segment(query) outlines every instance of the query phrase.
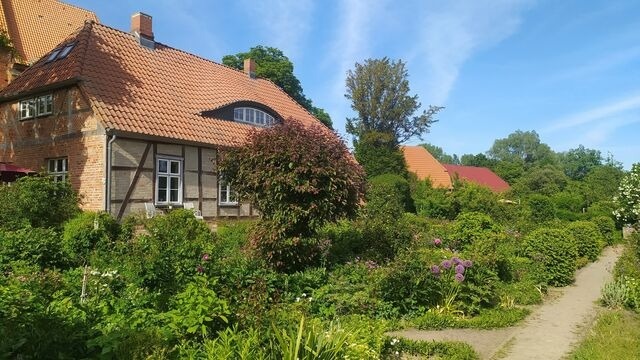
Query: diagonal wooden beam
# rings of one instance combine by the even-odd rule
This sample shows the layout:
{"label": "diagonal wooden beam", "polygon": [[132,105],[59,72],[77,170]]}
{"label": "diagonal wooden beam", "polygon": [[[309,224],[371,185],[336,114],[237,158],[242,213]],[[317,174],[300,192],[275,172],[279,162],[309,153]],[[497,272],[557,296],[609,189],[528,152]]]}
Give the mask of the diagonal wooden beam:
{"label": "diagonal wooden beam", "polygon": [[141,173],[142,173],[147,157],[152,145],[151,143],[147,143],[146,147],[137,168],[131,183],[127,191],[124,199],[121,205],[117,216],[117,220],[120,221],[123,215],[127,205],[139,179]]}

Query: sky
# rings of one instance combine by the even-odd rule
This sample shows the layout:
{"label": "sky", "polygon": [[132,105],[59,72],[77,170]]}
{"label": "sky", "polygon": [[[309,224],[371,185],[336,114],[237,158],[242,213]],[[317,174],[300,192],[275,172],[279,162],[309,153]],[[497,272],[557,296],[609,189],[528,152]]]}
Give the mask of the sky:
{"label": "sky", "polygon": [[634,0],[331,0],[137,0],[64,0],[70,3],[94,11],[102,23],[126,31],[130,30],[130,15],[141,10],[153,17],[153,29],[156,41],[221,63],[222,56],[244,52],[257,45],[278,47],[289,57],[306,95],[331,115],[335,128],[350,143],[350,138],[345,131],[345,119],[355,115],[345,94],[346,71],[367,59],[387,57],[406,61],[412,95],[417,93],[424,109],[430,105],[444,106],[428,134],[409,143],[427,142],[441,147],[449,154],[485,153],[496,140],[518,130],[535,130],[554,151],[565,151],[582,145],[601,151],[604,156],[611,155],[627,168],[640,160],[640,1]]}

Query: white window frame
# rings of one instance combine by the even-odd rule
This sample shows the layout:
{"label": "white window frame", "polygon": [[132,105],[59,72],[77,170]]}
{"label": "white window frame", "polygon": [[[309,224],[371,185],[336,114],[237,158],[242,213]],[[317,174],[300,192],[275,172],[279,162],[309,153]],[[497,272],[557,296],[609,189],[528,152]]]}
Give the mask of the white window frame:
{"label": "white window frame", "polygon": [[49,175],[57,182],[59,181],[62,182],[66,181],[68,176],[68,157],[61,157],[55,158],[47,159],[47,170]]}
{"label": "white window frame", "polygon": [[[164,156],[158,156],[156,159],[155,188],[155,204],[168,206],[173,205],[181,205],[183,202],[183,180],[184,174],[183,159],[178,157]],[[178,179],[177,189],[178,193],[176,201],[171,200],[171,179]],[[166,178],[166,188],[162,190],[164,191],[165,201],[160,200],[161,191],[160,184],[160,178]],[[166,172],[160,172],[160,162],[167,162]],[[171,169],[172,163],[178,163],[178,171],[174,173]]]}
{"label": "white window frame", "polygon": [[[236,192],[233,189],[229,182],[225,181],[223,177],[218,177],[218,201],[219,205],[224,206],[234,206],[238,205],[237,196]],[[235,201],[230,201],[230,198],[235,198]],[[224,197],[223,195],[224,192]]]}
{"label": "white window frame", "polygon": [[19,116],[20,120],[34,118],[36,113],[36,102],[35,98],[31,98],[29,99],[25,99],[20,101],[19,104]]}
{"label": "white window frame", "polygon": [[237,121],[259,126],[270,126],[275,124],[276,122],[275,118],[271,115],[263,110],[251,107],[239,107],[234,109],[234,120]]}
{"label": "white window frame", "polygon": [[39,96],[21,100],[18,104],[18,116],[20,120],[30,119],[41,116],[45,116],[53,114],[53,94],[47,94]]}

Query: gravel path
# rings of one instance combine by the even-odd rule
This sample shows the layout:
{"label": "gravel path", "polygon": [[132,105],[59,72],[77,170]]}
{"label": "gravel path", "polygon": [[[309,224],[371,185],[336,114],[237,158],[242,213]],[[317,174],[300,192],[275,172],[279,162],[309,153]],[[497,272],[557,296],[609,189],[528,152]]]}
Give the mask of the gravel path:
{"label": "gravel path", "polygon": [[389,334],[416,340],[445,340],[466,342],[473,346],[483,359],[490,359],[497,353],[503,354],[499,358],[512,360],[533,359],[543,359],[547,360],[560,359],[568,353],[581,338],[581,328],[592,323],[595,318],[597,310],[596,301],[600,298],[601,287],[612,278],[611,271],[622,251],[622,246],[606,248],[599,260],[584,267],[577,272],[575,284],[562,289],[562,294],[556,298],[543,304],[521,325],[510,328],[491,330],[453,329],[441,331],[423,331],[410,329]]}

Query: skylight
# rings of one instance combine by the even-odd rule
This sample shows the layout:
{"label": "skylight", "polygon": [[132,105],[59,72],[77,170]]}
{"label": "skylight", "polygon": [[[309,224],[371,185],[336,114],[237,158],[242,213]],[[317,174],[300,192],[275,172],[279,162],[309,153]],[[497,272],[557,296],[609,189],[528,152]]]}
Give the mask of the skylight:
{"label": "skylight", "polygon": [[63,47],[55,50],[50,53],[46,60],[47,63],[57,60],[63,59],[68,56],[68,55],[75,45],[75,43],[70,43]]}

